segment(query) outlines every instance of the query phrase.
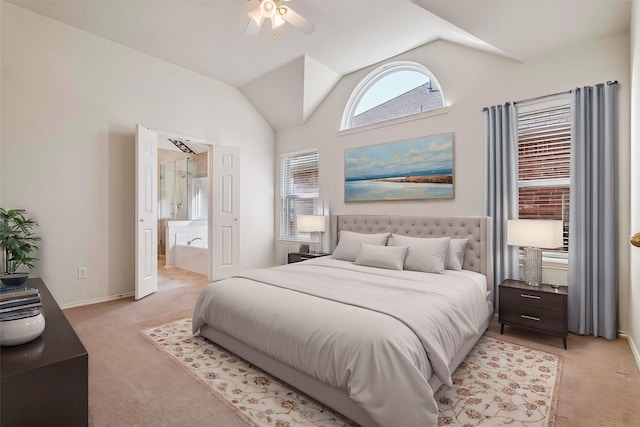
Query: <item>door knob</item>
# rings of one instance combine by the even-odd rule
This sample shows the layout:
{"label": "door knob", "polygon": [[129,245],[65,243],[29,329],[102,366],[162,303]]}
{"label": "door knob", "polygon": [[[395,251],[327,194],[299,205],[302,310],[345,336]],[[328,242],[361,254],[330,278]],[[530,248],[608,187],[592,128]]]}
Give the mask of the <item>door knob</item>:
{"label": "door knob", "polygon": [[640,247],[640,232],[638,232],[630,236],[630,242],[633,246],[638,247]]}

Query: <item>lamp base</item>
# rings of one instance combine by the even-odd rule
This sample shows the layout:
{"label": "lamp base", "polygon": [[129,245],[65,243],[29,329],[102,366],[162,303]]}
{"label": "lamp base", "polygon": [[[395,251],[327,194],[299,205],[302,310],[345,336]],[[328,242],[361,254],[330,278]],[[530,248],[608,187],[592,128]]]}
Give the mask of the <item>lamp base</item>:
{"label": "lamp base", "polygon": [[532,286],[540,286],[542,279],[542,249],[530,247],[526,247],[523,249],[524,255],[524,280],[527,285]]}

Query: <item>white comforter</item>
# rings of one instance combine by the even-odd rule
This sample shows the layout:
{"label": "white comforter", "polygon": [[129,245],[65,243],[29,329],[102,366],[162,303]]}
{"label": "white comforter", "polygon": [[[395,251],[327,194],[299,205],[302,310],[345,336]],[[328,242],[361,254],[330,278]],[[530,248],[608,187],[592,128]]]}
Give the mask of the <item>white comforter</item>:
{"label": "white comforter", "polygon": [[247,272],[240,276],[213,283],[201,294],[194,309],[193,322],[194,333],[207,324],[323,382],[345,390],[380,426],[409,427],[437,425],[438,410],[428,381],[433,373],[444,383],[451,384],[449,364],[466,339],[478,334],[480,325],[487,319],[490,310],[483,293],[472,280],[453,274],[432,274],[365,267],[326,257],[299,263]]}

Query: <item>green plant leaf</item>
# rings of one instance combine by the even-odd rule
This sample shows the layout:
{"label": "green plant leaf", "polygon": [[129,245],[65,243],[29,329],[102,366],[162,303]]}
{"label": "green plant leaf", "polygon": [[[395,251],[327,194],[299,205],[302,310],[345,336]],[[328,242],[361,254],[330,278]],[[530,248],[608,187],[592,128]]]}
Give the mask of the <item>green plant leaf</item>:
{"label": "green plant leaf", "polygon": [[7,210],[0,207],[0,248],[5,252],[5,264],[4,269],[7,274],[15,273],[18,268],[24,266],[30,269],[34,268],[34,263],[37,259],[32,255],[38,248],[38,242],[42,239],[34,234],[34,229],[38,226],[38,222],[34,219],[26,215],[24,210],[18,209],[13,209]]}

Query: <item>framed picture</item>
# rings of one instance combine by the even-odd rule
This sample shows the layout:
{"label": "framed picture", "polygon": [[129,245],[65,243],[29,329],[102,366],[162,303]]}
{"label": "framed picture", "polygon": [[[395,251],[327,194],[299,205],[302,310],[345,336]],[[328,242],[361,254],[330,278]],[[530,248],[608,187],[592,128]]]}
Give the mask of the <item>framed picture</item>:
{"label": "framed picture", "polygon": [[454,197],[453,184],[454,180],[453,161],[453,133],[429,136],[345,150],[345,202],[428,199],[450,199]]}

